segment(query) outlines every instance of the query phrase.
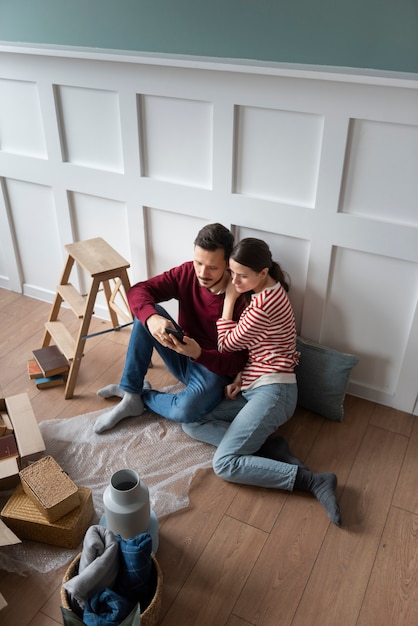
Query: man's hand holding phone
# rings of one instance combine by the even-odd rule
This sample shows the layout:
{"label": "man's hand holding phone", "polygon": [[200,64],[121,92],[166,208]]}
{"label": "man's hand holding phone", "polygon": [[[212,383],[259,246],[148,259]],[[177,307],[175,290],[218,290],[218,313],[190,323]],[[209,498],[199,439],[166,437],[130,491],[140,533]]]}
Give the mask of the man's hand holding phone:
{"label": "man's hand holding phone", "polygon": [[184,333],[180,328],[176,328],[166,327],[165,332],[172,335],[177,338],[177,339],[181,344],[186,345],[184,341]]}
{"label": "man's hand holding phone", "polygon": [[200,346],[195,340],[190,337],[186,336],[182,330],[178,328],[166,327],[165,331],[170,338],[169,347],[174,350],[178,353],[193,359],[198,359],[200,356],[202,351]]}

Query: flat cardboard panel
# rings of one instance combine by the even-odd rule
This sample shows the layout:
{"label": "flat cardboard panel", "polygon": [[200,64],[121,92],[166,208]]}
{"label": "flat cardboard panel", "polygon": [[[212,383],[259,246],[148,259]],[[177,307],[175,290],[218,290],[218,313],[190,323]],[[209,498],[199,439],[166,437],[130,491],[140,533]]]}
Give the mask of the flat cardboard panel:
{"label": "flat cardboard panel", "polygon": [[[19,469],[17,457],[11,457],[5,458],[0,460],[0,480],[16,476],[16,480],[18,477]],[[2,482],[0,486],[1,489],[5,489]]]}
{"label": "flat cardboard panel", "polygon": [[28,462],[37,460],[45,451],[45,444],[36,419],[32,409],[28,395],[25,393],[6,398],[0,397],[0,411],[5,422],[9,424],[10,428],[14,434],[20,457],[0,459],[0,490],[9,490],[14,488],[19,482],[19,470],[27,465]]}
{"label": "flat cardboard panel", "polygon": [[45,445],[29,400],[28,394],[19,394],[5,399],[9,416],[12,422],[21,459],[38,453],[45,450]]}
{"label": "flat cardboard panel", "polygon": [[[1,519],[0,521],[0,546],[12,545],[13,544],[21,543],[21,541],[6,525]],[[1,609],[1,603],[0,606]]]}

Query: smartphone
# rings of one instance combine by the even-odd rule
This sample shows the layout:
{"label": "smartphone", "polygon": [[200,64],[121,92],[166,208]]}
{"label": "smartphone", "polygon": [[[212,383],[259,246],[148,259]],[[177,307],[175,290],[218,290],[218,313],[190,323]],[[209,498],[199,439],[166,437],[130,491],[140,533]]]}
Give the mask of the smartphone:
{"label": "smartphone", "polygon": [[175,336],[180,342],[181,343],[185,345],[185,343],[183,340],[184,334],[182,330],[177,328],[166,327],[166,332]]}

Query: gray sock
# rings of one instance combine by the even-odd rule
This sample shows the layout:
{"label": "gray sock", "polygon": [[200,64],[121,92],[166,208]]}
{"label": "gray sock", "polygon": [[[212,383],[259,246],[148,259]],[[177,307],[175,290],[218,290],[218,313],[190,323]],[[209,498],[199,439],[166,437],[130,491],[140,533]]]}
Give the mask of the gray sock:
{"label": "gray sock", "polygon": [[123,398],[125,393],[125,391],[118,386],[120,385],[114,384],[110,384],[100,389],[96,392],[98,396],[99,396],[106,399],[109,398],[114,397],[118,397]]}
{"label": "gray sock", "polygon": [[335,474],[331,473],[314,473],[299,467],[295,481],[294,488],[309,492],[313,494],[326,510],[329,518],[336,526],[341,526],[341,515],[335,492],[337,484],[337,478]]}
{"label": "gray sock", "polygon": [[[100,389],[96,392],[98,396],[107,399],[112,397],[116,397],[123,398],[126,392],[117,384],[110,384]],[[143,385],[143,389],[147,390],[152,388],[149,381],[144,380]]]}
{"label": "gray sock", "polygon": [[138,416],[142,414],[144,410],[144,405],[142,399],[141,394],[133,394],[129,392],[125,392],[121,402],[110,410],[98,417],[94,425],[94,431],[99,434],[114,427],[122,420],[127,417]]}

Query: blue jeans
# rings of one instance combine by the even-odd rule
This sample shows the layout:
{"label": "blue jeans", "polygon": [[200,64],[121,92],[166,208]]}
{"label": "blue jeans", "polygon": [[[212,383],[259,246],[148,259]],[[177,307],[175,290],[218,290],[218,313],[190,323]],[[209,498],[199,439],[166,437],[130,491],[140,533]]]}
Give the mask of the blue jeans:
{"label": "blue jeans", "polygon": [[274,488],[292,491],[298,466],[254,455],[268,438],[272,434],[293,415],[297,400],[297,384],[279,384],[275,383],[261,386],[250,391],[244,391],[234,400],[225,399],[209,414],[200,423],[183,424],[183,430],[190,436],[201,441],[217,446],[213,461],[213,467],[216,474],[225,480],[242,484],[248,484],[268,488]]}
{"label": "blue jeans", "polygon": [[[123,390],[133,393],[141,393],[145,408],[162,416],[177,422],[192,422],[201,419],[219,404],[224,397],[224,387],[231,381],[228,377],[216,375],[203,366],[193,361],[189,358],[163,346],[153,338],[147,327],[135,318],[120,385]],[[147,372],[154,347],[173,376],[186,385],[186,389],[178,393],[165,393],[150,389],[143,389],[144,378]],[[158,313],[178,325],[161,306],[156,306]]]}

